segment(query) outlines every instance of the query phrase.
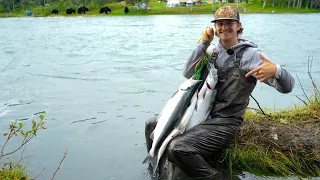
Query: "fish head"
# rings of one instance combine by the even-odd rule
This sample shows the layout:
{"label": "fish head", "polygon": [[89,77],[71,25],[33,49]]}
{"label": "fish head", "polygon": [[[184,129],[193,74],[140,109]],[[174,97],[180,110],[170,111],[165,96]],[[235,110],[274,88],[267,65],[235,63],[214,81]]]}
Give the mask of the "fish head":
{"label": "fish head", "polygon": [[[214,88],[216,83],[217,83],[218,79],[217,70],[214,66],[211,66],[211,69],[210,67],[209,72],[207,76],[206,81],[207,87],[208,85]],[[210,87],[207,88],[211,89]]]}
{"label": "fish head", "polygon": [[181,84],[179,89],[183,91],[188,91],[190,89],[194,88],[194,86],[199,86],[202,80],[197,80],[192,77],[191,78],[187,80]]}

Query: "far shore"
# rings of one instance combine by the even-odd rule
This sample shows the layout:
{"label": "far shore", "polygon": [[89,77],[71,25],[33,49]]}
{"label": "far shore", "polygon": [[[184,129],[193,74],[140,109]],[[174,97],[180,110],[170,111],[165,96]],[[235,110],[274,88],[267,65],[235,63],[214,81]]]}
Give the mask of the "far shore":
{"label": "far shore", "polygon": [[[29,16],[24,12],[25,10],[21,9],[17,11],[9,13],[0,13],[0,18],[8,17],[64,17],[88,16],[90,17],[95,16],[99,17],[106,16],[129,16],[152,15],[181,15],[185,14],[189,15],[194,14],[214,14],[213,5],[209,4],[199,6],[187,7],[166,7],[166,3],[150,4],[150,5],[148,10],[144,9],[135,9],[130,5],[128,5],[130,11],[126,15],[122,9],[127,5],[123,4],[115,4],[117,3],[108,5],[112,10],[112,12],[107,14],[99,14],[99,8],[95,7],[89,7],[89,11],[86,12],[86,14],[82,14],[74,13],[70,15],[66,14],[65,9],[58,8],[54,5],[46,7],[33,7],[29,8],[34,13],[30,16]],[[303,8],[299,9],[293,8],[281,8],[269,6],[263,9],[261,6],[253,5],[238,4],[238,9],[241,14],[273,14],[296,13],[319,13],[320,9],[310,9]],[[59,9],[59,14],[53,14],[50,12],[54,9]],[[220,4],[216,3],[216,9],[226,4]],[[237,7],[237,5],[233,3],[228,4]]]}

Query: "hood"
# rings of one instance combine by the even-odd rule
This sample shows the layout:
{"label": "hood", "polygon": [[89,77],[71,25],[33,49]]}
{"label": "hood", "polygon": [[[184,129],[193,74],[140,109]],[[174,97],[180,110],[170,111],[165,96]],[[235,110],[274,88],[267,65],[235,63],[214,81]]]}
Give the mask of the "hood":
{"label": "hood", "polygon": [[[254,43],[244,39],[238,39],[238,41],[239,43],[231,47],[230,49],[234,50],[235,53],[239,52],[239,50],[245,47],[259,48],[258,47],[258,45]],[[223,48],[225,47],[222,46],[220,39],[217,45],[217,47],[220,53],[227,53],[227,50]]]}

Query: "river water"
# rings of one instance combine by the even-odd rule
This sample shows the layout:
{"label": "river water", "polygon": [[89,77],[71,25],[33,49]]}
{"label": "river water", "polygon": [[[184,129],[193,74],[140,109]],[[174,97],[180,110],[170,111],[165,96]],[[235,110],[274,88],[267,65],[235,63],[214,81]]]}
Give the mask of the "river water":
{"label": "river water", "polygon": [[[149,180],[150,176],[147,170],[147,165],[141,164],[146,155],[144,136],[144,124],[147,119],[159,113],[170,96],[183,81],[182,70],[184,64],[195,47],[203,29],[211,24],[212,15],[160,15],[156,16],[83,17],[14,18],[0,19],[0,134],[6,132],[10,121],[19,120],[31,125],[31,120],[38,117],[34,113],[46,111],[46,130],[38,133],[38,136],[29,143],[24,154],[33,155],[28,162],[28,171],[35,175],[46,167],[38,179],[50,179],[60,161],[67,145],[68,153],[56,176],[57,180],[85,180],[89,179],[102,180]],[[307,94],[312,94],[312,85],[307,73],[308,56],[313,53],[312,74],[318,84],[320,49],[320,39],[319,28],[320,14],[247,14],[241,16],[244,28],[242,37],[256,43],[269,59],[287,69],[296,78],[296,86],[291,94],[280,94],[274,89],[262,83],[258,83],[253,95],[259,102],[261,106],[273,109],[287,108],[302,104],[297,98],[303,94],[296,76],[298,76]],[[276,179],[259,177],[246,173],[240,179]],[[14,141],[7,148],[17,145],[18,141]],[[252,100],[249,107],[258,107]],[[0,138],[1,147],[4,139]]]}

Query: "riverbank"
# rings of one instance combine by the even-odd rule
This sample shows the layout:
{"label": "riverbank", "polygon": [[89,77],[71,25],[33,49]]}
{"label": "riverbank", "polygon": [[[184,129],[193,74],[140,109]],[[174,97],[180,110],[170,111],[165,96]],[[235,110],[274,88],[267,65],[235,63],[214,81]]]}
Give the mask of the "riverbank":
{"label": "riverbank", "polygon": [[296,106],[290,109],[286,109],[276,112],[254,109],[247,110],[239,135],[233,145],[227,150],[223,156],[222,161],[226,163],[231,172],[240,172],[245,171],[260,176],[271,176],[290,177],[295,176],[300,178],[313,177],[320,177],[320,136],[319,132],[320,126],[320,95],[318,89],[315,87],[315,96],[303,100],[304,106]]}
{"label": "riverbank", "polygon": [[[99,14],[100,7],[86,6],[90,9],[84,14],[80,14],[74,13],[70,15],[66,14],[65,9],[72,7],[76,10],[78,8],[73,5],[69,4],[52,4],[46,7],[43,6],[39,7],[34,7],[26,8],[33,12],[32,17],[43,17],[76,16],[120,16],[153,15],[164,15],[187,14],[211,14],[215,11],[212,4],[207,4],[199,6],[187,7],[186,6],[180,7],[167,7],[165,2],[150,1],[149,8],[148,10],[142,9],[136,9],[128,5],[129,9],[129,13],[125,14],[123,9],[126,5],[124,2],[118,3],[107,4],[109,8],[111,8],[113,12],[106,14]],[[310,9],[302,8],[300,9],[283,7],[283,8],[274,7],[271,5],[267,6],[263,9],[261,5],[256,5],[241,3],[237,5],[236,3],[228,3],[233,6],[238,7],[239,12],[243,14],[262,13],[316,13],[320,12],[320,9]],[[25,11],[27,9],[20,9],[10,13],[0,13],[0,17],[28,17]],[[226,4],[224,3],[216,3],[216,9]],[[58,10],[60,14],[54,14],[50,13],[55,9]]]}

